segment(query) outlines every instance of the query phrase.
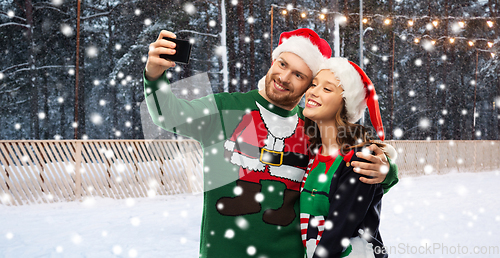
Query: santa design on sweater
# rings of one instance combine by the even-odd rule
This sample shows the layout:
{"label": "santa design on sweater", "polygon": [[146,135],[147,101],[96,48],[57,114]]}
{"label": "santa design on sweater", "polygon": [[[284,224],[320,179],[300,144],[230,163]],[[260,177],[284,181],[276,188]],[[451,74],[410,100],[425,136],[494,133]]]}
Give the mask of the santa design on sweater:
{"label": "santa design on sweater", "polygon": [[217,209],[221,215],[236,216],[260,212],[261,206],[256,195],[260,193],[261,187],[260,180],[271,180],[284,183],[286,187],[283,196],[283,205],[277,209],[269,209],[264,212],[263,217],[264,222],[271,224],[284,226],[290,224],[296,216],[293,207],[299,195],[300,183],[303,177],[309,158],[307,154],[307,138],[304,133],[303,126],[303,120],[299,119],[298,114],[288,117],[283,117],[275,114],[256,102],[258,109],[246,114],[229,139],[225,142],[224,146],[227,151],[229,161],[233,164],[240,166],[239,171],[239,180],[235,183],[243,190],[241,195],[234,197],[222,197],[217,203]]}

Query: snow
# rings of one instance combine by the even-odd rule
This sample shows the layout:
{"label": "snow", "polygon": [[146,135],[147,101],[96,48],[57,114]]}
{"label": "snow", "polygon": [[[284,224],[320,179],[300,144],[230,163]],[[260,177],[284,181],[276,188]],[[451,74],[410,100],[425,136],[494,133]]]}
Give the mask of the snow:
{"label": "snow", "polygon": [[[148,198],[126,199],[87,199],[81,202],[75,202],[14,206],[0,205],[0,257],[193,257],[197,257],[203,198],[201,194],[183,194]],[[383,198],[382,217],[380,231],[391,257],[479,257],[473,251],[483,251],[482,257],[498,257],[500,220],[500,204],[497,199],[497,187],[500,183],[500,171],[476,173],[451,173],[444,175],[431,175],[404,178]],[[231,238],[233,229],[227,229],[225,236]],[[245,220],[237,222],[239,227],[245,227]],[[253,253],[253,249],[249,247],[249,254]]]}

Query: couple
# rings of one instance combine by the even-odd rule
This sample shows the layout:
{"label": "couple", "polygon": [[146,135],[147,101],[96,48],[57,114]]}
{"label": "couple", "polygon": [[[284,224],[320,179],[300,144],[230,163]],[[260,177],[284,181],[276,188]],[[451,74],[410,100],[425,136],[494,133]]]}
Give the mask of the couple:
{"label": "couple", "polygon": [[[146,102],[153,121],[164,129],[194,138],[202,144],[204,155],[204,203],[201,227],[200,257],[347,257],[362,253],[377,257],[386,256],[375,252],[383,246],[378,230],[381,198],[397,181],[397,168],[377,145],[372,144],[366,148],[372,153],[360,153],[361,147],[371,143],[363,126],[352,124],[360,119],[368,102],[373,123],[382,140],[383,130],[373,86],[362,70],[354,64],[340,58],[331,58],[331,47],[311,29],[299,29],[294,31],[282,33],[278,47],[273,52],[273,63],[267,74],[259,83],[259,89],[244,93],[221,93],[190,101],[177,99],[170,90],[165,70],[175,66],[174,62],[161,59],[158,55],[175,53],[175,43],[162,39],[166,37],[175,38],[173,33],[163,30],[156,41],[150,45],[144,77]],[[306,96],[305,110],[297,105],[305,92]]]}

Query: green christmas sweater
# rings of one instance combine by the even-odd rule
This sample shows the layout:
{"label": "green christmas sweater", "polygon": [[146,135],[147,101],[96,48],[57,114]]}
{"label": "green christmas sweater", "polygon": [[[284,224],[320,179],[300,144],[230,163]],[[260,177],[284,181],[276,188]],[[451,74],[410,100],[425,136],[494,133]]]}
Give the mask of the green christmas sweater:
{"label": "green christmas sweater", "polygon": [[305,174],[300,196],[300,213],[302,241],[305,248],[306,257],[311,258],[327,257],[331,258],[348,257],[370,257],[383,258],[387,257],[385,252],[374,251],[384,249],[379,229],[381,206],[381,200],[384,193],[381,184],[365,184],[359,181],[360,175],[354,172],[350,162],[355,161],[368,162],[353,155],[358,150],[352,150],[344,155],[338,151],[333,155],[326,156],[318,154],[310,163]]}
{"label": "green christmas sweater", "polygon": [[[245,93],[220,93],[190,101],[178,99],[172,94],[165,72],[157,81],[148,81],[144,76],[146,103],[154,123],[166,130],[198,140],[202,145],[204,157],[204,199],[200,243],[200,257],[303,257],[304,251],[301,240],[299,214],[299,197],[300,185],[309,161],[308,141],[303,128],[304,122],[301,108],[297,106],[292,110],[285,110],[273,105],[266,100],[255,90]],[[397,182],[397,172],[392,167],[385,181],[387,189]]]}

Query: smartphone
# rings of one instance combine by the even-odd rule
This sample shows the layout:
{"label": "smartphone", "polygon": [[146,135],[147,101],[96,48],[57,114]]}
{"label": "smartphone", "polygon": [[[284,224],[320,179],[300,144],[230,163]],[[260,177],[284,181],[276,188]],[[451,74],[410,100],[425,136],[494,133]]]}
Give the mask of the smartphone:
{"label": "smartphone", "polygon": [[161,54],[160,57],[168,60],[185,64],[188,64],[189,62],[192,45],[189,41],[185,40],[169,38],[167,37],[162,38],[164,39],[173,42],[176,44],[175,51],[176,49],[176,53],[172,55],[165,54]]}

